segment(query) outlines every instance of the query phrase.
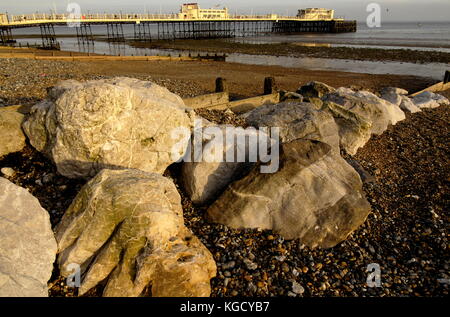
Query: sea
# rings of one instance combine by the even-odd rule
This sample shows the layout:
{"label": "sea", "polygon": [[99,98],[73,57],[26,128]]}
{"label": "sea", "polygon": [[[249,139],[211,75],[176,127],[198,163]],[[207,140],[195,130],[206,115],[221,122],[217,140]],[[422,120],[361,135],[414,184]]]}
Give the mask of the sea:
{"label": "sea", "polygon": [[[342,47],[393,49],[407,49],[423,51],[437,51],[450,53],[450,22],[397,22],[383,23],[380,27],[370,28],[365,23],[359,22],[357,33],[323,34],[267,35],[251,37],[239,37],[227,40],[243,43],[253,44],[276,43],[293,43],[306,46]],[[443,73],[450,65],[438,63],[422,64],[395,62],[354,61],[339,59],[303,58],[284,56],[271,56],[240,54],[229,54],[227,61],[236,63],[293,67],[316,70],[323,70],[344,71],[374,74],[419,75],[436,79],[442,79]],[[55,26],[55,32],[62,50],[112,55],[180,55],[196,54],[205,52],[191,51],[158,50],[146,48],[135,48],[123,43],[109,43],[105,41],[95,41],[92,46],[78,43],[76,36],[76,29],[65,26]],[[18,45],[39,45],[41,40],[38,36],[40,32],[39,28],[14,29],[13,35],[18,36]],[[101,35],[106,37],[106,26],[91,26],[93,36]],[[134,34],[134,26],[124,24],[123,29],[125,37],[132,38]],[[157,32],[156,27],[152,29],[152,34]]]}

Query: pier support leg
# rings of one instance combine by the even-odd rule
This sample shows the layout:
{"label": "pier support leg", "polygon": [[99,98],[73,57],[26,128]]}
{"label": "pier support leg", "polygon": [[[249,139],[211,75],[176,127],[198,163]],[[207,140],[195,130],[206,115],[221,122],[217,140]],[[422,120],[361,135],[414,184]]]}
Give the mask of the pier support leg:
{"label": "pier support leg", "polygon": [[107,24],[107,29],[108,41],[113,42],[124,42],[125,40],[124,34],[123,32],[123,28],[122,24],[114,23],[111,23]]}
{"label": "pier support leg", "polygon": [[11,28],[0,28],[0,43],[5,44],[15,43],[14,39],[13,38]]}
{"label": "pier support leg", "polygon": [[54,30],[54,26],[51,24],[47,24],[45,25],[41,25],[40,27],[42,42],[42,47],[45,49],[54,49],[59,50],[60,46],[56,39],[55,31]]}
{"label": "pier support leg", "polygon": [[94,40],[90,24],[81,24],[80,26],[76,28],[78,44],[92,46],[94,45]]}
{"label": "pier support leg", "polygon": [[134,40],[137,41],[151,42],[152,38],[151,35],[151,31],[150,24],[148,23],[142,23],[142,22],[138,24],[134,24]]}

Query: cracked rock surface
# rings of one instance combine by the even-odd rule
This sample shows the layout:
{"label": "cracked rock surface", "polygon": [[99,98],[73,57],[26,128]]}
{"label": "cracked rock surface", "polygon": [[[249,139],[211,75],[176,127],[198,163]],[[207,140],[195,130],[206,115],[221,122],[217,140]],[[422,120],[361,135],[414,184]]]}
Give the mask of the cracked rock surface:
{"label": "cracked rock surface", "polygon": [[266,127],[276,127],[280,128],[280,138],[282,143],[290,142],[299,139],[317,140],[328,144],[339,153],[339,139],[338,128],[333,118],[328,112],[317,110],[313,104],[304,102],[285,102],[274,105],[264,105],[244,115],[243,116],[248,124],[259,128]]}
{"label": "cracked rock surface", "polygon": [[250,158],[258,148],[258,140],[269,137],[264,132],[253,129],[245,130],[241,128],[228,125],[211,125],[201,129],[196,129],[194,133],[202,133],[198,137],[201,142],[196,142],[202,145],[202,151],[196,151],[194,141],[191,146],[192,152],[189,157],[189,161],[183,162],[181,172],[181,178],[183,186],[190,198],[195,204],[202,205],[212,202],[224,191],[229,184],[248,172],[255,163],[257,158]]}
{"label": "cracked rock surface", "polygon": [[69,264],[74,263],[80,265],[84,273],[79,295],[83,294],[106,279],[106,284],[102,296],[123,297],[134,297],[140,295],[150,286],[152,296],[183,297],[204,297],[210,295],[210,279],[216,275],[216,266],[211,254],[201,242],[184,226],[183,213],[179,195],[173,182],[158,174],[134,170],[103,170],[82,188],[56,229],[59,252],[58,262],[61,272],[66,277],[69,273]]}
{"label": "cracked rock surface", "polygon": [[25,189],[18,186],[5,179],[0,177],[0,297],[48,297],[47,283],[51,276],[57,249],[56,242],[51,227],[49,213],[41,207],[38,200]]}
{"label": "cracked rock surface", "polygon": [[344,150],[351,155],[355,155],[358,149],[362,147],[370,140],[372,124],[368,120],[354,112],[346,109],[344,107],[332,102],[324,102],[323,109],[326,109],[333,117],[338,127],[339,135],[340,148]]}
{"label": "cracked rock surface", "polygon": [[330,248],[342,241],[362,224],[370,212],[370,207],[363,192],[361,179],[355,170],[328,145],[321,142],[306,140],[297,140],[289,143],[283,144],[279,171],[273,174],[261,174],[258,168],[254,168],[248,176],[232,184],[227,190],[208,210],[208,218],[215,222],[235,228],[249,228],[270,229],[288,239],[299,239],[301,243],[313,248],[315,247]]}
{"label": "cracked rock surface", "polygon": [[[182,157],[188,143],[189,135],[176,135],[172,138],[172,131],[177,128],[192,129],[193,113],[186,108],[180,97],[153,83],[135,79],[119,78],[82,82],[72,81],[63,81],[50,91],[47,99],[33,107],[30,117],[23,124],[24,131],[29,138],[32,146],[52,159],[56,165],[59,173],[70,178],[91,178],[104,168],[116,169],[127,168],[135,168],[150,172],[162,173],[172,163]],[[175,158],[171,152],[174,145],[178,145]]]}
{"label": "cracked rock surface", "polygon": [[341,106],[345,109],[355,113],[371,123],[371,134],[379,135],[386,131],[389,125],[393,125],[405,119],[405,114],[398,106],[378,97],[372,93],[367,91],[359,91],[355,92],[347,88],[338,88],[336,92],[325,95],[322,99],[325,101],[333,102]]}

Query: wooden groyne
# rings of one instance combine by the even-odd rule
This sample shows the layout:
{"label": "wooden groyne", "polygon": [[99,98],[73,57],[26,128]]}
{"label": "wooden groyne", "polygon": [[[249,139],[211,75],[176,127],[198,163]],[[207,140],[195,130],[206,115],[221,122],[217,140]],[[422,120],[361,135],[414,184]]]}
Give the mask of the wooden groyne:
{"label": "wooden groyne", "polygon": [[19,58],[39,60],[50,60],[73,61],[226,61],[226,55],[211,55],[207,54],[205,55],[173,56],[170,55],[166,56],[120,56],[102,55],[87,53],[61,52],[55,51],[45,51],[45,52],[37,50],[33,51],[17,49],[0,49],[0,58]]}
{"label": "wooden groyne", "polygon": [[241,113],[246,112],[266,104],[276,104],[280,102],[281,96],[279,92],[275,88],[276,85],[273,77],[267,77],[264,81],[264,87],[262,95],[244,99],[236,100],[230,100],[227,83],[225,79],[221,78],[217,78],[216,83],[216,89],[215,93],[207,94],[184,99],[185,105],[193,109],[220,110],[231,110],[235,113]]}

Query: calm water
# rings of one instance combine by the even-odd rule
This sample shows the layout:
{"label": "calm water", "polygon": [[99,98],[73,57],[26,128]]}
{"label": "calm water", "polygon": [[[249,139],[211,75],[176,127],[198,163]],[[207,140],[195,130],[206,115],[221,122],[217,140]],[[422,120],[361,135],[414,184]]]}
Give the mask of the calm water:
{"label": "calm water", "polygon": [[[413,49],[418,50],[450,52],[450,23],[384,23],[381,28],[368,28],[365,24],[359,23],[357,33],[327,34],[276,35],[228,39],[232,41],[236,41],[248,43],[296,43],[300,45],[341,46],[354,47],[368,47],[386,49]],[[227,61],[239,63],[261,65],[274,65],[286,67],[293,67],[317,70],[328,70],[378,74],[418,75],[439,80],[443,78],[443,71],[449,67],[445,64],[419,64],[392,62],[381,62],[355,61],[332,59],[283,57],[237,54],[230,54]],[[122,44],[107,43],[102,41],[96,41],[93,46],[79,45],[75,37],[63,36],[58,39],[62,50],[67,50],[112,55],[169,55],[188,55],[189,52],[135,48]],[[40,35],[39,27],[14,30],[15,35],[26,36],[18,41],[22,44],[40,44],[40,38],[27,37],[27,35]],[[76,29],[60,26],[54,28],[57,35],[76,35]],[[106,26],[92,26],[92,34],[106,36]],[[125,25],[124,35],[132,39],[134,32],[133,26]],[[157,29],[153,27],[152,32],[156,33]],[[190,52],[196,54],[201,52]]]}
{"label": "calm water", "polygon": [[398,48],[408,47],[417,49],[420,48],[433,48],[441,51],[443,48],[450,49],[450,22],[442,22],[438,23],[383,23],[381,28],[368,28],[365,23],[358,23],[358,32],[354,33],[330,34],[316,34],[294,35],[287,36],[281,35],[262,38],[235,39],[238,41],[258,41],[264,43],[280,43],[285,42],[343,44],[362,46],[368,45],[372,47],[390,48],[390,46],[394,46]]}

